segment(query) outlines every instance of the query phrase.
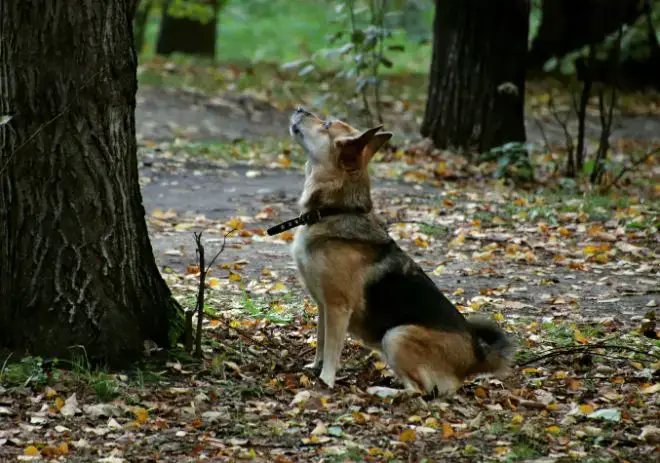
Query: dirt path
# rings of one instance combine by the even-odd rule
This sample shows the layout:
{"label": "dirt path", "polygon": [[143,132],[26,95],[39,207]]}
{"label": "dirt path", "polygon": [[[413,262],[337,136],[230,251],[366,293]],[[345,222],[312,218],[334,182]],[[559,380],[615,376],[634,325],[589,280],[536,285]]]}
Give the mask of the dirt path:
{"label": "dirt path", "polygon": [[[657,296],[657,268],[646,266],[604,264],[593,272],[577,272],[560,265],[547,266],[562,248],[551,244],[556,252],[547,252],[547,238],[516,224],[515,229],[505,226],[484,230],[470,237],[465,245],[466,252],[453,253],[446,246],[460,227],[465,228],[472,218],[463,214],[475,209],[469,192],[453,196],[458,212],[440,209],[429,215],[426,211],[437,207],[439,199],[448,197],[445,189],[378,178],[374,180],[374,195],[377,207],[384,212],[405,203],[407,213],[391,221],[408,220],[422,214],[427,225],[443,230],[435,236],[423,236],[429,245],[420,249],[413,244],[419,235],[419,225],[412,225],[398,235],[403,246],[410,248],[429,272],[443,263],[444,270],[433,277],[441,287],[450,293],[458,289],[465,292],[455,299],[467,304],[479,295],[494,291],[501,306],[513,311],[533,315],[542,315],[547,311],[593,317],[625,315],[626,319],[636,319],[648,309],[644,306]],[[302,173],[296,170],[256,168],[238,164],[229,166],[220,162],[191,162],[152,153],[142,157],[141,169],[144,203],[148,214],[156,209],[176,211],[178,222],[193,222],[196,216],[205,216],[206,222],[197,224],[197,228],[208,228],[240,216],[248,221],[265,208],[272,208],[272,217],[247,226],[263,228],[295,216],[297,199],[302,186]],[[192,138],[223,137],[229,139],[286,133],[286,117],[268,105],[238,98],[211,104],[199,95],[144,88],[136,119],[143,138],[172,137],[172,120],[182,127],[199,127],[197,133],[187,132]],[[223,260],[227,262],[247,262],[242,269],[245,281],[258,281],[265,268],[281,273],[281,278],[297,292],[299,288],[286,241],[256,236],[248,239],[233,238]],[[190,229],[162,232],[152,227],[152,241],[159,264],[181,272],[196,261]],[[493,242],[503,248],[508,242],[528,248],[536,255],[536,262],[507,261],[501,265],[475,262],[468,255]],[[659,120],[631,118],[626,123],[631,136],[657,136],[660,132]],[[489,192],[494,202],[507,202],[495,192]]]}
{"label": "dirt path", "polygon": [[[178,89],[162,89],[150,87],[141,87],[138,93],[138,104],[136,112],[137,132],[141,138],[152,140],[171,140],[175,135],[195,140],[232,140],[252,139],[264,136],[286,137],[288,115],[277,110],[270,103],[245,96],[228,94],[220,96],[208,96],[200,93]],[[626,138],[646,140],[660,140],[660,115],[650,116],[636,116],[626,115],[616,120],[612,140]],[[554,143],[564,143],[563,130],[552,117],[545,117],[542,121],[547,138]],[[542,144],[543,140],[539,126],[531,116],[526,119],[527,136],[529,141]],[[599,132],[599,122],[595,116],[587,119],[587,137],[597,138]],[[405,126],[404,131],[398,131],[397,135],[414,139],[418,137],[417,128]]]}

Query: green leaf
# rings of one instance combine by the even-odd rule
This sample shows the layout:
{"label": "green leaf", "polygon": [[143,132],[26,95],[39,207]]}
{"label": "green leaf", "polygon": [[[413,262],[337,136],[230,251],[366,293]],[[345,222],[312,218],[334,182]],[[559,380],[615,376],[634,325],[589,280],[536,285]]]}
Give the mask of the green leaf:
{"label": "green leaf", "polygon": [[555,57],[553,57],[547,61],[546,62],[543,66],[544,73],[545,72],[551,72],[556,69],[558,64],[558,59]]}

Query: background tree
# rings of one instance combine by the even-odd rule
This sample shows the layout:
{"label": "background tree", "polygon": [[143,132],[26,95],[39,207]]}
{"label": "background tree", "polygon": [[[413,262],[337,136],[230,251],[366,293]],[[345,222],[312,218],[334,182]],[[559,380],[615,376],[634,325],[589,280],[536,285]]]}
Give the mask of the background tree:
{"label": "background tree", "polygon": [[199,55],[213,58],[215,54],[217,15],[220,8],[226,0],[169,0],[163,8],[162,18],[156,51],[158,54],[167,55],[176,52]]}
{"label": "background tree", "polygon": [[12,120],[0,127],[0,346],[37,355],[63,356],[71,346],[83,345],[89,357],[114,363],[133,358],[142,352],[144,340],[150,339],[164,346],[179,326],[178,307],[158,271],[148,237],[138,179],[135,130],[136,58],[132,41],[131,20],[135,9],[133,0],[78,0],[65,7],[46,0],[5,0],[0,3],[0,114],[15,114]]}
{"label": "background tree", "polygon": [[616,32],[621,25],[634,23],[642,12],[644,3],[637,0],[551,0],[542,2],[542,18],[539,30],[532,43],[529,59],[529,65],[533,68],[540,68],[546,61],[554,56],[562,56],[572,51],[587,45],[600,43],[610,34]]}
{"label": "background tree", "polygon": [[432,61],[430,71],[427,104],[421,130],[423,136],[430,137],[438,148],[467,148],[485,151],[508,142],[526,140],[523,113],[525,81],[525,62],[527,53],[529,6],[528,0],[504,0],[497,2],[474,0],[436,0]]}

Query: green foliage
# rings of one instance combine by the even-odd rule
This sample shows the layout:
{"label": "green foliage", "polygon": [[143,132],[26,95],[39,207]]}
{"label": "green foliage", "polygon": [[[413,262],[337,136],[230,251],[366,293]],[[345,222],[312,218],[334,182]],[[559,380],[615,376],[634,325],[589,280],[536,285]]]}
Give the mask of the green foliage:
{"label": "green foliage", "polygon": [[480,156],[480,161],[497,161],[497,167],[494,173],[496,178],[510,177],[522,180],[532,180],[534,176],[534,171],[533,166],[530,161],[528,151],[534,148],[533,144],[518,142],[509,142],[505,144],[491,149]]}
{"label": "green foliage", "polygon": [[[329,43],[334,47],[320,50],[307,59],[300,59],[283,65],[284,69],[298,68],[301,77],[317,71],[320,60],[339,60],[341,64],[335,74],[335,78],[354,83],[354,94],[362,98],[363,109],[369,124],[373,124],[373,117],[382,120],[380,94],[381,79],[380,74],[381,68],[393,68],[393,62],[389,56],[389,52],[400,52],[406,48],[401,44],[386,44],[386,40],[392,37],[394,31],[386,25],[387,9],[387,2],[383,0],[370,0],[367,6],[361,6],[354,0],[339,0],[335,10],[337,15],[334,21],[343,24],[349,23],[350,28],[340,29],[329,35]],[[374,95],[376,107],[372,110],[368,98],[370,91]]]}
{"label": "green foliage", "polygon": [[59,376],[56,371],[55,374],[51,374],[51,367],[57,364],[57,359],[45,363],[43,358],[30,356],[23,358],[18,362],[10,363],[8,357],[0,370],[0,383],[12,387],[26,387],[31,385],[42,386],[50,383],[51,376],[55,376],[57,380]]}
{"label": "green foliage", "polygon": [[[210,3],[205,2],[198,0],[170,0],[168,7],[168,14],[173,17],[180,18],[187,18],[205,24],[213,20],[216,13],[214,6]],[[219,0],[217,3],[217,8],[219,11],[226,2]]]}

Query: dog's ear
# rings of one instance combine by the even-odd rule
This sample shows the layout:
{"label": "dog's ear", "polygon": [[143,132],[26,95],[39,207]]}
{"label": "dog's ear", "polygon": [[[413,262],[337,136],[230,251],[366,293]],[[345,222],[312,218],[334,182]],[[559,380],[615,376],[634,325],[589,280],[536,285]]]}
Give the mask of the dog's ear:
{"label": "dog's ear", "polygon": [[351,171],[358,170],[367,164],[373,156],[392,136],[392,132],[387,132],[377,133],[382,129],[382,125],[367,130],[357,135],[350,137],[344,137],[336,140],[335,143],[340,150],[339,158],[340,164],[347,170]]}

